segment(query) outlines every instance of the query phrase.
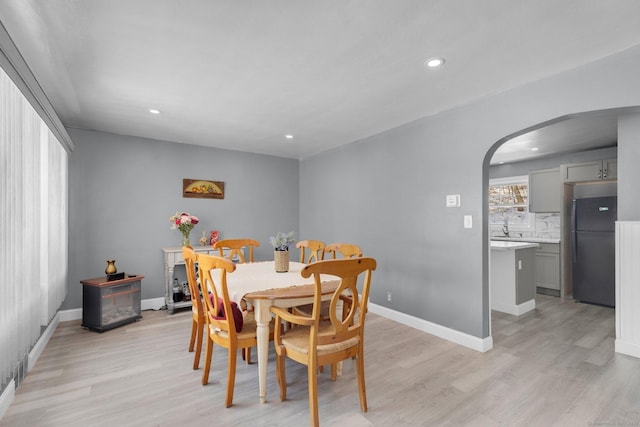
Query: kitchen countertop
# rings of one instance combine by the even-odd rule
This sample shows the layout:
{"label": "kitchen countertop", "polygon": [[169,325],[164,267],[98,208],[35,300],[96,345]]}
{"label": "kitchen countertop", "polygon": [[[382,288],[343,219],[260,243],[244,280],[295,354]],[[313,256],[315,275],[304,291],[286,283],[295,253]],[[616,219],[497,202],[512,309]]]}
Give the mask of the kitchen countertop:
{"label": "kitchen countertop", "polygon": [[524,237],[508,237],[496,236],[492,236],[489,238],[493,241],[503,241],[522,242],[545,243],[559,244],[562,240],[558,238],[546,238]]}
{"label": "kitchen countertop", "polygon": [[521,241],[523,242],[507,241],[491,241],[491,250],[500,250],[504,251],[509,250],[514,250],[539,247],[539,243]]}

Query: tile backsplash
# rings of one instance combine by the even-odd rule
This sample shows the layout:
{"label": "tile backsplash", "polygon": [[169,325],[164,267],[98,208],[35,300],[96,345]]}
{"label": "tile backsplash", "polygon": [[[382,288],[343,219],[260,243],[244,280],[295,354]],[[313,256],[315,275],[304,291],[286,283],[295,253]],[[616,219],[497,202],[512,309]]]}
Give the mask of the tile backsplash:
{"label": "tile backsplash", "polygon": [[[531,213],[534,217],[533,228],[526,230],[520,230],[514,227],[510,230],[510,235],[520,237],[546,238],[559,239],[561,238],[561,219],[559,213]],[[490,236],[503,236],[502,227],[503,226],[493,225],[490,228]]]}

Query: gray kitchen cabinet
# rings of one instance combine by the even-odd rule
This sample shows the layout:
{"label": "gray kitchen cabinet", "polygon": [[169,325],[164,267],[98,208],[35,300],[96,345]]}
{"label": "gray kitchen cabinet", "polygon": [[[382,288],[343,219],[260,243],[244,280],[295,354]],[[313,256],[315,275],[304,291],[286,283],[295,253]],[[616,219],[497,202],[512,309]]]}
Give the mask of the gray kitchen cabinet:
{"label": "gray kitchen cabinet", "polygon": [[560,179],[560,168],[529,171],[529,212],[560,212],[562,200],[562,182]]}
{"label": "gray kitchen cabinet", "polygon": [[516,304],[522,304],[535,298],[534,276],[535,272],[532,267],[537,260],[535,252],[533,248],[521,249],[516,251],[516,263],[515,267],[516,271]]}
{"label": "gray kitchen cabinet", "polygon": [[536,250],[536,262],[535,283],[537,293],[556,296],[560,296],[560,282],[561,278],[560,261],[560,244],[542,243]]}
{"label": "gray kitchen cabinet", "polygon": [[566,182],[574,182],[593,181],[617,179],[617,159],[609,159],[607,160],[601,160],[586,162],[572,164],[562,165],[563,181]]}
{"label": "gray kitchen cabinet", "polygon": [[617,159],[610,159],[608,160],[603,160],[603,172],[604,174],[603,179],[607,180],[608,179],[617,179]]}
{"label": "gray kitchen cabinet", "polygon": [[491,245],[490,266],[490,309],[518,316],[535,309],[535,296],[536,292],[535,281],[535,273],[536,251],[538,244],[529,242],[504,242],[492,241]]}

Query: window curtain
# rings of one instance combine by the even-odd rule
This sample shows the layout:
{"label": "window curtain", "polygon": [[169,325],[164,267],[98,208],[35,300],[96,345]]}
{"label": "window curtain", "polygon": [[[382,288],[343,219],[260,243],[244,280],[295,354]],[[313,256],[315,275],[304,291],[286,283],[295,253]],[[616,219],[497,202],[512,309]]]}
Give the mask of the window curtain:
{"label": "window curtain", "polygon": [[7,74],[0,67],[0,153],[1,157],[0,254],[0,393],[11,379],[15,379],[17,385],[24,376],[27,368],[27,358],[30,351],[63,302],[67,291],[68,260],[68,154]]}

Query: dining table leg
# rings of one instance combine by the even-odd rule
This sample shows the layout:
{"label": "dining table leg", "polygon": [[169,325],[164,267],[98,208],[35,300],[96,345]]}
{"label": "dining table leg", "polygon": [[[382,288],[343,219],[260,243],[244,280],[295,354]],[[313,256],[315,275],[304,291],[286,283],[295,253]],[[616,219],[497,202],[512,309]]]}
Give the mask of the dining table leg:
{"label": "dining table leg", "polygon": [[266,300],[256,300],[254,305],[257,328],[256,332],[257,336],[258,369],[259,379],[259,396],[262,403],[266,403],[266,388],[268,361],[269,333],[269,326],[272,315],[270,311],[271,301],[264,299]]}

